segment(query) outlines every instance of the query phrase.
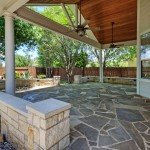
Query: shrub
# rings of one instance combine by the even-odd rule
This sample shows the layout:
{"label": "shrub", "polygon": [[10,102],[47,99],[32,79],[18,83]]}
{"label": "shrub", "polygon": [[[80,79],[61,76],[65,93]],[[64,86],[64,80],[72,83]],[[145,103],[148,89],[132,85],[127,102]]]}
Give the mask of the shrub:
{"label": "shrub", "polygon": [[29,71],[25,71],[23,74],[23,79],[30,79],[31,77]]}
{"label": "shrub", "polygon": [[[20,73],[16,71],[15,72],[15,77],[16,79],[20,78]],[[4,71],[3,76],[6,80],[6,72],[5,73]]]}
{"label": "shrub", "polygon": [[40,74],[36,76],[38,77],[36,78],[42,79],[46,78],[46,75],[44,74]]}
{"label": "shrub", "polygon": [[20,78],[20,73],[19,72],[15,72],[15,77],[16,79]]}

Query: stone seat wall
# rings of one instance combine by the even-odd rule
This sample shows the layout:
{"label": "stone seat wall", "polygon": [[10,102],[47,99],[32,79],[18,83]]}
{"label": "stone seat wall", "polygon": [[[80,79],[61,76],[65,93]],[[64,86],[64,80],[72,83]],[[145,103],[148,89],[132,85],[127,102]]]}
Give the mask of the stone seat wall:
{"label": "stone seat wall", "polygon": [[70,128],[69,121],[69,114],[71,105],[70,104],[53,99],[50,99],[35,103],[32,103],[16,97],[7,94],[2,92],[0,92],[0,103],[1,125],[1,133],[5,135],[6,139],[7,140],[18,150],[22,150],[20,149],[27,150],[45,150],[50,149],[63,150],[63,149],[70,144],[69,137]]}
{"label": "stone seat wall", "polygon": [[[41,79],[26,79],[28,80],[22,79],[16,79],[16,86],[17,88],[24,87],[28,87],[43,86],[58,86],[60,83],[60,76],[54,76],[53,78]],[[0,90],[5,89],[5,80],[0,80]]]}

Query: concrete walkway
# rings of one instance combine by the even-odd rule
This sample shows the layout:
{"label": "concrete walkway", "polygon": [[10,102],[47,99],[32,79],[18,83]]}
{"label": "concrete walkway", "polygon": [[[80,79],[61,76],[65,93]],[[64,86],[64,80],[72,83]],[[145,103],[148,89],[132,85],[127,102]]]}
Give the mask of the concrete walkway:
{"label": "concrete walkway", "polygon": [[150,99],[149,99],[136,95],[136,89],[134,86],[118,85],[107,84],[97,83],[87,83],[89,84],[75,85],[64,85],[59,87],[55,87],[32,91],[25,92],[16,94],[21,97],[29,101],[35,102],[50,98],[55,98],[72,104],[71,115],[71,135],[70,137],[71,141],[71,145],[66,150],[121,150],[150,150]]}

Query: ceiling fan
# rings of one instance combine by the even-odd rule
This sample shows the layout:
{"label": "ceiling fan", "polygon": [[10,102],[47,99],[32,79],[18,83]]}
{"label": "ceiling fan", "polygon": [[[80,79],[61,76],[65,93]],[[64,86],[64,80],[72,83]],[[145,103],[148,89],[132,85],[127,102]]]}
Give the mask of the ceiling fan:
{"label": "ceiling fan", "polygon": [[111,49],[116,48],[121,48],[119,47],[124,46],[124,44],[117,44],[119,45],[114,44],[114,24],[116,23],[113,22],[111,23],[112,27],[112,42],[109,47],[109,48],[113,48]]}
{"label": "ceiling fan", "polygon": [[77,24],[76,26],[73,26],[74,30],[73,31],[77,32],[78,35],[82,37],[82,36],[86,35],[86,31],[89,30],[93,30],[100,31],[100,27],[86,27],[90,21],[89,20],[85,20],[82,24],[82,17],[81,10],[82,10],[81,6],[82,0],[80,0],[79,3],[79,10],[80,12],[79,17],[79,22],[78,19],[77,15],[76,18],[75,17]]}

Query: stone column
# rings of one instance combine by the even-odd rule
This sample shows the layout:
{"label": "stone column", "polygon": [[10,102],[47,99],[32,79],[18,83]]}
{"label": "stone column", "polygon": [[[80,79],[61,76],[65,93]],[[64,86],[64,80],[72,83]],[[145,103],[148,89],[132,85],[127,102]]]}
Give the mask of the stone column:
{"label": "stone column", "polygon": [[99,71],[99,81],[102,82],[103,82],[103,63],[102,59],[103,61],[102,54],[102,49],[100,49],[99,55],[100,53],[99,58],[99,68],[100,66]]}
{"label": "stone column", "polygon": [[4,14],[5,18],[5,61],[6,65],[5,63],[6,69],[6,80],[5,85],[6,93],[13,95],[15,94],[15,54],[14,37],[14,15],[10,13],[7,12]]}
{"label": "stone column", "polygon": [[69,116],[71,105],[67,103],[63,102],[53,99],[50,99],[35,103],[34,103],[28,106],[27,105],[28,115],[28,122],[29,126],[28,131],[28,150],[38,149],[43,150],[62,150],[67,147],[70,143],[70,139],[69,137],[70,131]]}

